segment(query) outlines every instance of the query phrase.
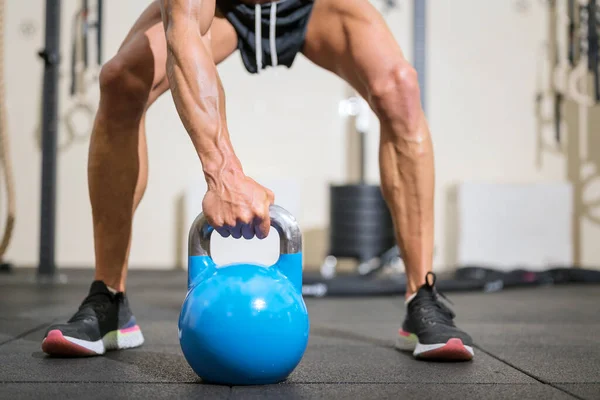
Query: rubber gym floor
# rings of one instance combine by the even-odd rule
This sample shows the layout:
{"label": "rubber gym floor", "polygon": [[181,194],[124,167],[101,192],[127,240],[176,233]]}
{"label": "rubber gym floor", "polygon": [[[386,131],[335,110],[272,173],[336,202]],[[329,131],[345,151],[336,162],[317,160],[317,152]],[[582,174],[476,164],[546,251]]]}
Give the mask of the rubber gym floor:
{"label": "rubber gym floor", "polygon": [[578,399],[600,399],[600,285],[576,285],[506,290],[494,293],[447,293],[457,314],[457,324],[472,334],[476,343],[474,361],[465,363],[436,363],[417,361],[409,354],[396,351],[393,347],[395,335],[404,313],[401,297],[306,299],[311,319],[311,335],[308,349],[301,363],[286,382],[269,386],[235,387],[206,385],[195,375],[184,359],[178,343],[177,324],[179,309],[185,294],[185,272],[130,272],[128,293],[132,306],[147,342],[138,349],[109,353],[103,357],[76,359],[49,358],[41,352],[40,343],[45,329],[52,321],[68,319],[86,293],[92,276],[90,271],[67,271],[68,284],[42,288],[32,283],[34,271],[18,270],[14,273],[0,275],[0,399],[164,399],[187,398],[220,399]]}

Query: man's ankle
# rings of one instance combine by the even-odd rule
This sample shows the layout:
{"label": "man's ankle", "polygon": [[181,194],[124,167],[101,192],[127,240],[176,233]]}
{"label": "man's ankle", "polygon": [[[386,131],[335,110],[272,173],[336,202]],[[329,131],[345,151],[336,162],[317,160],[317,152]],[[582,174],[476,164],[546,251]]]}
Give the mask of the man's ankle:
{"label": "man's ankle", "polygon": [[406,293],[405,297],[408,301],[409,297],[410,297],[415,295],[421,287],[425,284],[425,280],[424,277],[423,278],[417,279],[407,279],[407,282]]}
{"label": "man's ankle", "polygon": [[427,270],[422,273],[416,274],[407,273],[407,278],[405,300],[407,304],[416,294],[421,287],[428,283],[427,279],[430,272],[430,270]]}
{"label": "man's ankle", "polygon": [[122,292],[125,292],[125,285],[120,278],[112,279],[103,277],[99,275],[96,275],[94,279],[97,281],[100,281],[104,283],[109,291],[114,294]]}
{"label": "man's ankle", "polygon": [[414,292],[410,292],[408,290],[405,296],[405,304],[408,304],[416,295],[416,291]]}

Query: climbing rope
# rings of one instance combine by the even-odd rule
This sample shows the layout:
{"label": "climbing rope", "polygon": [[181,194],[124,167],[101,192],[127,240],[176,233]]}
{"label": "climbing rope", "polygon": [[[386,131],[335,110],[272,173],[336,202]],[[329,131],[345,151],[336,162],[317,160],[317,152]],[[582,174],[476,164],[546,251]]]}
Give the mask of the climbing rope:
{"label": "climbing rope", "polygon": [[7,199],[6,204],[6,220],[2,237],[0,244],[0,262],[4,262],[4,256],[11,240],[15,222],[16,206],[14,180],[10,156],[9,143],[9,135],[7,127],[7,117],[5,98],[4,63],[4,40],[5,0],[0,0],[0,166],[2,177],[2,182],[5,186],[5,191]]}

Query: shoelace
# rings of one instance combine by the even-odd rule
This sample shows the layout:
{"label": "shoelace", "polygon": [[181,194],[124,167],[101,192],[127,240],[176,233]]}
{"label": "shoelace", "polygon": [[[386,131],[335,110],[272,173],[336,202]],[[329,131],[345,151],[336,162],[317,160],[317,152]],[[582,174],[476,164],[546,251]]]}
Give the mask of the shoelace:
{"label": "shoelace", "polygon": [[424,315],[423,318],[427,321],[441,323],[447,325],[453,325],[453,319],[455,314],[445,305],[432,295],[431,297],[427,297],[415,298],[412,306],[422,311]]}
{"label": "shoelace", "polygon": [[93,310],[93,313],[100,319],[104,319],[104,314],[108,309],[112,303],[118,301],[119,294],[113,296],[107,293],[92,293],[87,296],[81,304],[78,310],[69,321],[70,322],[79,321],[90,317],[90,310]]}
{"label": "shoelace", "polygon": [[[438,296],[442,297],[446,301],[451,304],[453,304],[445,295],[434,288],[436,277],[434,273],[429,272],[426,277],[426,283],[428,291],[427,295],[421,295],[414,298],[412,306],[423,311],[424,313],[424,319],[429,322],[438,322],[447,325],[455,326],[453,320],[455,316],[454,312],[439,299]],[[432,282],[430,284],[428,279],[431,274],[432,278]]]}

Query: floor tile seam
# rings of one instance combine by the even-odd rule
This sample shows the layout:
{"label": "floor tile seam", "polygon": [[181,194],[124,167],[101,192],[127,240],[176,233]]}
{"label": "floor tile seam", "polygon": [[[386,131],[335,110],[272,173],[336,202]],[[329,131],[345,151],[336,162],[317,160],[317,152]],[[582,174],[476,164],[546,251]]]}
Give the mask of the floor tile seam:
{"label": "floor tile seam", "polygon": [[476,348],[483,352],[489,356],[497,360],[529,377],[546,386],[551,387],[564,393],[579,400],[587,400],[580,396],[574,394],[563,388],[556,386],[558,383],[548,381],[531,373],[527,371],[523,368],[519,367],[512,363],[488,351],[477,345]]}
{"label": "floor tile seam", "polygon": [[30,329],[11,338],[4,341],[0,342],[0,346],[3,346],[26,336],[44,328],[45,327],[49,326],[52,322],[51,320],[50,322],[46,322],[38,325],[33,328]]}
{"label": "floor tile seam", "polygon": [[[462,385],[501,385],[506,386],[510,385],[525,386],[536,386],[540,383],[508,382],[503,382],[499,383],[495,382],[423,382],[405,381],[383,382],[362,381],[358,382],[352,382],[306,381],[296,381],[294,382],[278,384],[282,387],[287,386],[310,385],[343,385],[356,386],[379,385],[383,386],[392,385]],[[113,381],[107,380],[103,381],[97,380],[68,381],[42,380],[35,381],[21,380],[0,380],[0,384],[96,384],[126,384],[137,385],[141,384],[146,385],[201,385],[201,383],[196,381],[183,381],[179,382],[165,381]],[[229,387],[231,386],[221,385],[219,387]],[[245,388],[245,386],[235,386],[241,388]]]}

